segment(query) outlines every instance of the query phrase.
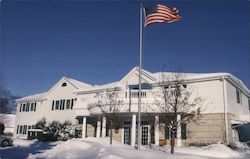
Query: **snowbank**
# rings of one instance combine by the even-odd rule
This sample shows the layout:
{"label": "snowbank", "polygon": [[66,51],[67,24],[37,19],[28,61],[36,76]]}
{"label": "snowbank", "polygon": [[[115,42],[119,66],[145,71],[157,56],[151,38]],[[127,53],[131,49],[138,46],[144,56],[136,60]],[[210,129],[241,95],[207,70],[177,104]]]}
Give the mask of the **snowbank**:
{"label": "snowbank", "polygon": [[211,145],[210,145],[202,147],[194,147],[192,146],[188,147],[184,147],[178,148],[177,147],[176,152],[188,154],[193,154],[202,156],[206,156],[220,158],[240,158],[242,157],[238,152],[234,151],[227,146],[222,144],[213,144]]}
{"label": "snowbank", "polygon": [[216,144],[203,147],[184,147],[176,148],[175,151],[176,153],[173,155],[170,154],[170,147],[160,147],[152,144],[147,146],[142,146],[141,150],[136,150],[133,146],[121,144],[120,142],[114,141],[112,145],[109,144],[109,138],[88,138],[86,139],[75,139],[69,140],[65,142],[60,143],[51,149],[37,154],[29,154],[28,159],[44,158],[49,159],[110,159],[126,159],[130,158],[135,159],[154,159],[152,158],[163,159],[167,158],[170,159],[183,159],[181,158],[190,159],[194,159],[229,158],[243,158],[239,153],[232,150],[226,146],[221,144]]}

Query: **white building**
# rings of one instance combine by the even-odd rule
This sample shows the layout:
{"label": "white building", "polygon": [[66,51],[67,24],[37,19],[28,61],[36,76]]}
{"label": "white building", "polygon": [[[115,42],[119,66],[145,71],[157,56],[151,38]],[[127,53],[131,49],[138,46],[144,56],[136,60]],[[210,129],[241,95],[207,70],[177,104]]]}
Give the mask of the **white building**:
{"label": "white building", "polygon": [[[119,81],[114,82],[99,86],[95,86],[64,77],[58,82],[47,92],[22,98],[17,100],[17,108],[15,133],[16,137],[23,138],[27,138],[27,131],[38,121],[44,117],[48,121],[56,120],[61,121],[70,120],[77,127],[82,129],[82,137],[106,137],[109,133],[109,126],[106,118],[99,107],[96,104],[96,99],[98,95],[118,89],[119,99],[123,102],[120,110],[120,114],[119,126],[116,126],[113,132],[114,139],[127,144],[136,145],[136,129],[138,106],[138,82],[139,68],[135,67]],[[177,130],[177,144],[202,143],[229,142],[237,140],[238,134],[233,128],[234,124],[239,124],[250,121],[250,91],[239,79],[228,73],[184,73],[185,85],[186,90],[192,88],[193,96],[200,97],[204,100],[202,107],[202,116],[198,124],[191,122],[185,123]],[[142,73],[142,83],[153,87],[142,88],[142,128],[142,144],[147,144],[151,142],[157,144],[163,141],[169,143],[168,138],[168,127],[163,124],[163,115],[159,112],[150,112],[148,108],[155,107],[155,93],[159,92],[158,83],[163,80],[163,75],[170,75],[170,73],[164,72],[153,73],[143,70]],[[180,114],[177,118],[181,118]]]}

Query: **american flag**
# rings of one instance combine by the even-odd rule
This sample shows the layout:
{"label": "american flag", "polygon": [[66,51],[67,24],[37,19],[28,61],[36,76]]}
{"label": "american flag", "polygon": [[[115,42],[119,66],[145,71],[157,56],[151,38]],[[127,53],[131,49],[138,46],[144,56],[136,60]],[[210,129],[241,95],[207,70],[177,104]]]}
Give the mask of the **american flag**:
{"label": "american flag", "polygon": [[177,21],[182,17],[179,15],[179,11],[175,8],[170,8],[164,5],[158,4],[151,6],[145,8],[145,27],[152,24],[157,23],[170,23],[176,21]]}

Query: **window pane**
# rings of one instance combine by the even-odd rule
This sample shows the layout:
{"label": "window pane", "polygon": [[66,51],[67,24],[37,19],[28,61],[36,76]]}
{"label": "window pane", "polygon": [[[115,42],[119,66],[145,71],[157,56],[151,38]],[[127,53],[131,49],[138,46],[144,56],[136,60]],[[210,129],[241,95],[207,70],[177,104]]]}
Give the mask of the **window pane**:
{"label": "window pane", "polygon": [[62,110],[64,110],[65,104],[65,100],[62,100]]}
{"label": "window pane", "polygon": [[23,108],[22,111],[25,111],[26,110],[25,106],[26,108],[26,104],[23,104]]}
{"label": "window pane", "polygon": [[70,100],[67,100],[66,103],[66,109],[69,109],[70,107]]}
{"label": "window pane", "polygon": [[56,108],[58,111],[59,107],[59,101],[56,101]]}

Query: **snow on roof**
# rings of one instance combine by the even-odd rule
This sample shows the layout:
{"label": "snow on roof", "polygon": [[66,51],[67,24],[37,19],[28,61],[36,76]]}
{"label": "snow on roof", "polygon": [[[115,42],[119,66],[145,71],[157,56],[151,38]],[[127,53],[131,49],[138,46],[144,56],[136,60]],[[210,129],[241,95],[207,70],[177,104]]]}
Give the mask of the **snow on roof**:
{"label": "snow on roof", "polygon": [[5,126],[9,127],[10,126],[14,126],[15,124],[15,119],[16,115],[14,114],[0,114],[0,122],[3,122]]}
{"label": "snow on roof", "polygon": [[83,89],[93,87],[93,86],[87,83],[82,82],[71,78],[67,78],[72,84],[81,89]]}
{"label": "snow on roof", "polygon": [[162,81],[164,77],[165,78],[170,78],[172,75],[179,74],[185,79],[187,80],[196,79],[210,78],[215,77],[227,76],[230,74],[228,73],[185,73],[169,72],[155,72],[157,73],[153,73],[154,77],[159,80]]}
{"label": "snow on roof", "polygon": [[90,92],[99,90],[103,90],[116,87],[119,82],[120,81],[115,81],[117,82],[114,82],[106,84],[100,85],[96,85],[93,87],[87,89],[83,89],[75,92]]}
{"label": "snow on roof", "polygon": [[41,93],[32,95],[17,99],[16,101],[18,102],[25,101],[34,101],[41,100],[47,93],[48,92],[45,92]]}

